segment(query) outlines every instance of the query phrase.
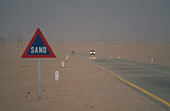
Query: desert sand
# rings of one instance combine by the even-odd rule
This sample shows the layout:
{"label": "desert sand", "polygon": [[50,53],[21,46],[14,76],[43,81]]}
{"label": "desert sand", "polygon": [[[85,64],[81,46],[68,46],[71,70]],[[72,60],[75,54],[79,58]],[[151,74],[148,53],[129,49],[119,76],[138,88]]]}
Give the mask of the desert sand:
{"label": "desert sand", "polygon": [[[132,61],[145,62],[151,62],[152,57],[156,64],[170,65],[170,44],[166,43],[54,43],[50,44],[57,58],[41,58],[41,87],[42,99],[40,100],[37,99],[37,59],[33,58],[20,58],[25,49],[28,43],[24,43],[26,44],[22,47],[18,49],[16,44],[9,45],[4,48],[0,49],[0,107],[0,111],[69,111],[135,111],[162,111],[166,110],[160,105],[118,80],[113,76],[101,70],[88,62],[89,54],[89,50],[93,49],[96,50],[96,58],[117,58],[124,59]],[[58,81],[55,81],[55,71],[60,71],[60,77]],[[61,62],[63,60],[65,61],[65,67],[61,69]],[[66,54],[69,54],[69,59],[67,63],[65,60]],[[74,50],[77,54],[70,54]]]}

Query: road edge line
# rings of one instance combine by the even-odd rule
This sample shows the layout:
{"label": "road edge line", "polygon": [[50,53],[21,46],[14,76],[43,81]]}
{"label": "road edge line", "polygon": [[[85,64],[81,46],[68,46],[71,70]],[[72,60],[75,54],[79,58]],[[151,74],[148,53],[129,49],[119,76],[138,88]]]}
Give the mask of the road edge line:
{"label": "road edge line", "polygon": [[94,65],[107,72],[110,73],[115,76],[120,80],[129,85],[132,87],[133,87],[142,92],[145,94],[146,94],[157,100],[167,106],[168,106],[168,109],[170,107],[170,103],[169,103],[166,101],[162,99],[147,91],[132,83],[124,79],[117,74],[99,65],[89,60],[88,61],[88,62]]}

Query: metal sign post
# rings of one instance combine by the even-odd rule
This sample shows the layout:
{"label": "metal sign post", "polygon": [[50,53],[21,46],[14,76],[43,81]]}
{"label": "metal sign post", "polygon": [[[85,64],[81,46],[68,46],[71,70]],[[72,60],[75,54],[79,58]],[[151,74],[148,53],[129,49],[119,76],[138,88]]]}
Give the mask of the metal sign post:
{"label": "metal sign post", "polygon": [[40,58],[38,58],[38,100],[41,100],[41,79],[40,66]]}

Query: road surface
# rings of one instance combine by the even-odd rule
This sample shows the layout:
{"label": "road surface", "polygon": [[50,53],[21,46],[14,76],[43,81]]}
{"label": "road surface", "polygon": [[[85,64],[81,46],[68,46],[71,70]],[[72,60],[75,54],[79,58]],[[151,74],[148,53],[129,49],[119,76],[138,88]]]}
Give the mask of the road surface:
{"label": "road surface", "polygon": [[[170,67],[168,66],[161,65],[157,64],[141,63],[124,60],[118,59],[95,59],[97,60],[92,60],[92,61],[101,66],[113,72],[114,72],[124,79],[135,85],[141,87],[139,88],[143,89],[167,102],[167,105],[165,102],[165,104],[163,103],[162,105],[168,106],[170,101]],[[161,103],[163,102],[161,101],[160,101],[155,98],[152,99],[154,99]]]}

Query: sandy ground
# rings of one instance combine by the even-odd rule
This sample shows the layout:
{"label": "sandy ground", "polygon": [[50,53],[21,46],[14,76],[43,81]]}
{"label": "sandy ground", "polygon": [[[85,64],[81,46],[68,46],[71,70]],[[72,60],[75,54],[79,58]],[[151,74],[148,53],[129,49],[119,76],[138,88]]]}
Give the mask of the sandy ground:
{"label": "sandy ground", "polygon": [[[9,46],[5,48],[0,49],[0,107],[0,111],[69,111],[113,111],[164,111],[165,109],[161,106],[148,98],[144,96],[132,88],[123,83],[118,80],[113,76],[103,71],[89,63],[87,61],[89,57],[89,50],[95,49],[97,54],[96,58],[117,58],[120,56],[121,59],[125,59],[134,61],[149,62],[151,58],[154,58],[154,63],[162,64],[166,65],[170,65],[170,44],[152,43],[153,44],[143,43],[113,43],[105,44],[107,43],[88,44],[84,43],[82,44],[74,43],[76,44],[66,43],[61,44],[51,44],[52,49],[56,55],[56,58],[47,58],[41,59],[41,84],[42,100],[39,101],[37,98],[37,59],[26,59],[20,58],[26,46],[18,49],[15,45]],[[68,62],[65,61],[65,67],[61,68],[60,60],[65,60],[65,56],[69,53],[70,54],[70,58]],[[59,81],[55,81],[54,74],[56,70],[60,71],[60,77]],[[75,56],[70,53],[73,50],[77,51],[76,52]]]}

